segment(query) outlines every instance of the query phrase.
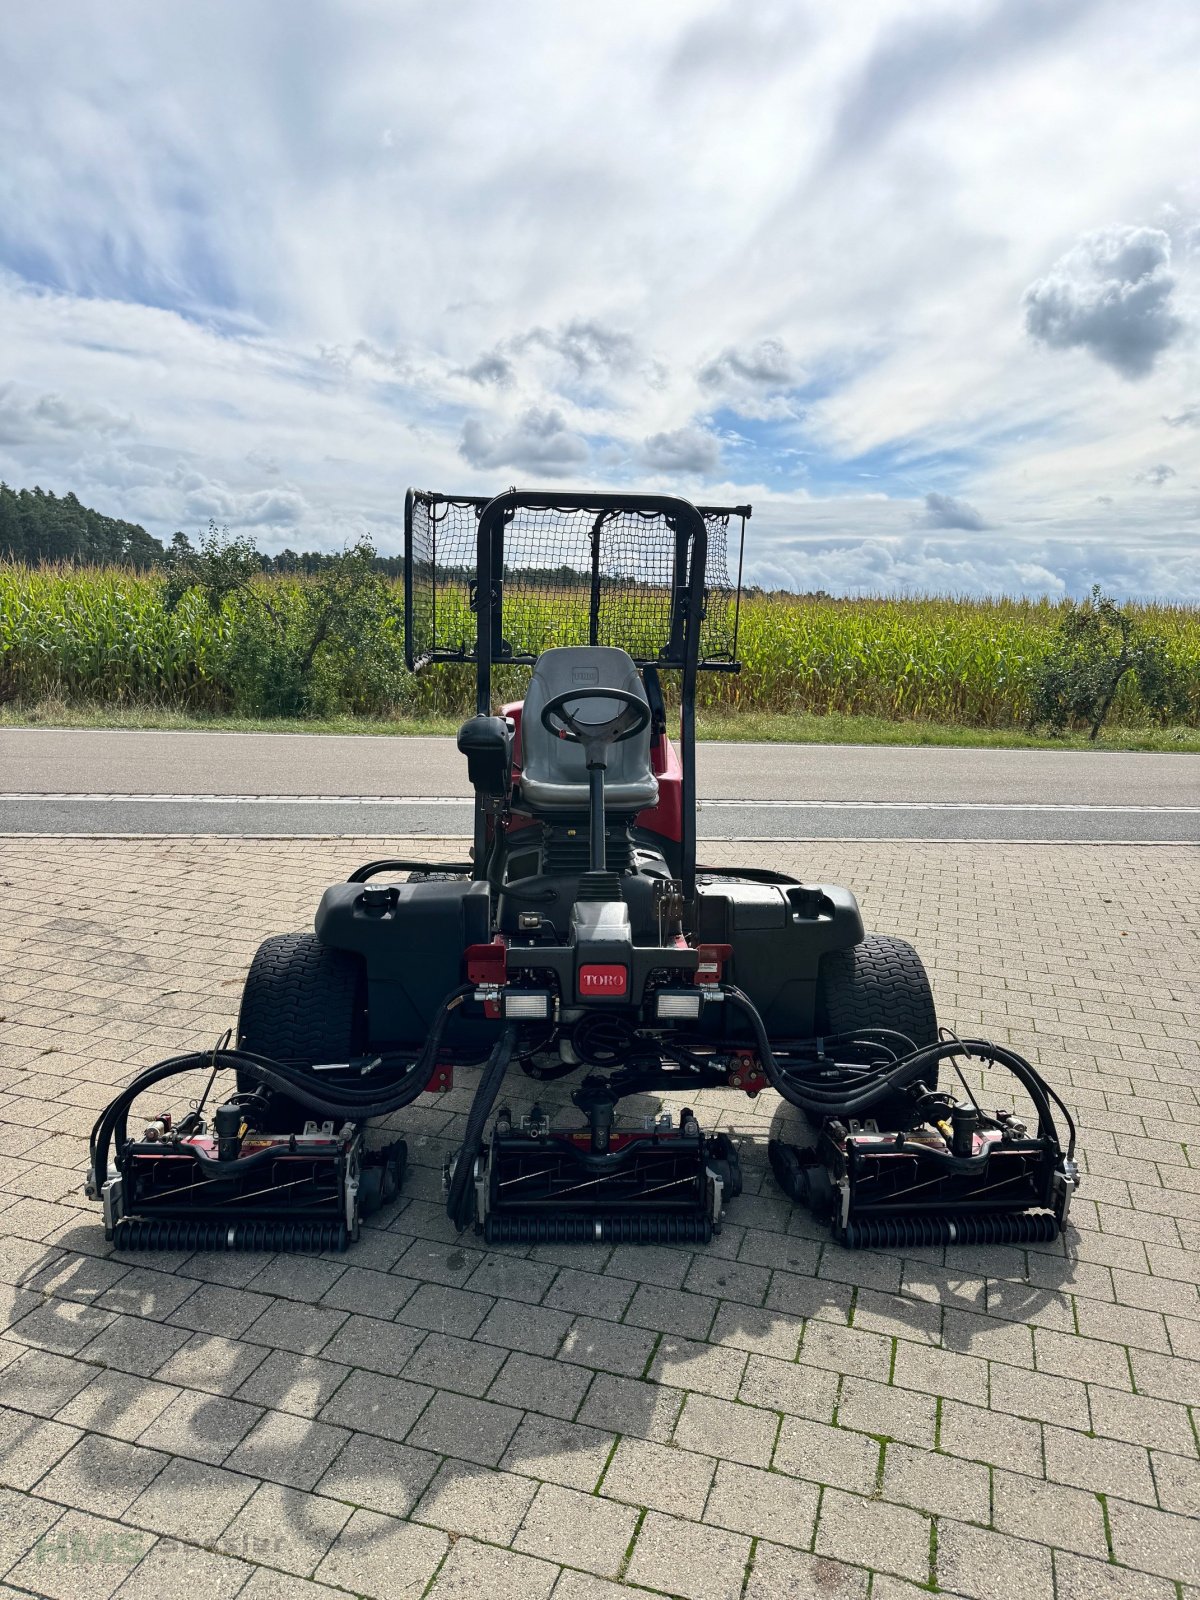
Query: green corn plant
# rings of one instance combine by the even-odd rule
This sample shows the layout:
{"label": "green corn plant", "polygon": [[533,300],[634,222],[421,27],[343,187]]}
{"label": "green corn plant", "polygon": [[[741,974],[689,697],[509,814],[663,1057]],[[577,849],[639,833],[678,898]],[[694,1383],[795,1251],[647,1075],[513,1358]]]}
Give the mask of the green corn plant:
{"label": "green corn plant", "polygon": [[[200,712],[344,711],[365,714],[467,715],[474,706],[471,668],[442,665],[414,677],[403,668],[402,587],[376,577],[366,609],[342,604],[320,634],[320,576],[244,574],[245,586],[219,588],[126,568],[30,567],[0,563],[0,696],[32,701],[48,696],[79,702],[148,703]],[[1026,727],[1038,708],[1039,683],[1072,605],[1044,600],[870,597],[851,599],[754,593],[743,598],[740,620],[741,674],[701,674],[698,699],[703,710],[861,714],[999,728]],[[1144,605],[1124,607],[1143,634],[1157,639],[1160,676],[1170,678],[1169,706],[1155,687],[1148,657],[1118,678],[1103,720],[1132,728],[1170,716],[1200,725],[1200,610],[1188,606]],[[587,641],[587,606],[529,590],[506,600],[505,632],[518,651]],[[439,597],[442,619],[470,638],[474,623],[465,586]],[[500,698],[520,698],[528,669],[500,668],[495,681]]]}

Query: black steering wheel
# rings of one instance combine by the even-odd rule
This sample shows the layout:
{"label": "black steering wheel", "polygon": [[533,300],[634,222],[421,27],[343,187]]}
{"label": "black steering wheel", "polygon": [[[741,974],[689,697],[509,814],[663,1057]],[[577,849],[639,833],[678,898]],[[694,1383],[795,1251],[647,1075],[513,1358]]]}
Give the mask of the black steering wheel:
{"label": "black steering wheel", "polygon": [[[541,712],[541,724],[557,737],[588,746],[588,759],[591,766],[593,751],[625,741],[644,731],[651,721],[651,710],[645,699],[635,692],[614,688],[590,687],[570,690],[547,701]],[[597,699],[622,702],[622,709],[617,716],[601,723],[586,723],[566,707],[571,703]]]}

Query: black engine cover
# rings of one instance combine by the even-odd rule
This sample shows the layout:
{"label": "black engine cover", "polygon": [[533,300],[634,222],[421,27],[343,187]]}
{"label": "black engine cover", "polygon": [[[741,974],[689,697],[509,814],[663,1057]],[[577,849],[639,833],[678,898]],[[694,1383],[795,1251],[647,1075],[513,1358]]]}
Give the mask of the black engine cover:
{"label": "black engine cover", "polygon": [[753,1000],[772,1039],[812,1037],[819,963],[825,952],[850,948],[863,940],[865,928],[853,893],[838,886],[717,881],[701,882],[698,888],[697,933],[700,944],[726,944],[733,950],[725,974]]}
{"label": "black engine cover", "polygon": [[[322,943],[362,955],[366,964],[368,987],[368,1039],[370,1048],[423,1044],[433,1018],[444,997],[464,981],[464,952],[469,945],[490,942],[489,891],[486,882],[463,880],[369,885],[348,882],[331,886],[324,894],[315,918],[315,933]],[[488,1048],[496,1026],[463,1017],[459,1011],[447,1029],[446,1040]]]}

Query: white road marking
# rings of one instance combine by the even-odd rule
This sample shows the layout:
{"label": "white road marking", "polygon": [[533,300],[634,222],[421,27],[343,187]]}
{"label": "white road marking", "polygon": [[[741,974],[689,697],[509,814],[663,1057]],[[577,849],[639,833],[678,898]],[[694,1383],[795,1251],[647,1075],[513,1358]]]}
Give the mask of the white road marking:
{"label": "white road marking", "polygon": [[[1033,837],[951,837],[912,835],[796,835],[701,835],[700,844],[823,845],[837,844],[924,845],[983,848],[1035,845],[1097,848],[1180,849],[1200,848],[1200,841],[1123,838]],[[0,832],[0,840],[15,840],[27,843],[32,840],[131,841],[160,842],[164,840],[223,843],[244,842],[338,841],[395,843],[397,839],[424,848],[440,842],[448,836],[429,834],[310,833],[258,834],[139,832]]]}
{"label": "white road marking", "polygon": [[950,812],[1029,812],[1200,815],[1200,806],[1117,805],[1077,803],[934,801],[800,800],[758,799],[748,800],[704,799],[698,802],[700,809],[715,807],[740,808],[767,808],[835,810]]}
{"label": "white road marking", "polygon": [[[1200,815],[1200,806],[1143,805],[1101,805],[1027,802],[913,801],[734,799],[708,799],[699,800],[699,809],[770,809],[828,811],[1031,813],[1158,815],[1170,816]],[[84,802],[97,804],[278,805],[328,805],[362,807],[401,806],[470,808],[474,802],[467,796],[368,796],[209,794],[122,794],[78,792],[0,793],[0,802]]]}
{"label": "white road marking", "polygon": [[0,793],[0,803],[26,801],[106,803],[122,804],[139,803],[163,804],[312,805],[390,806],[395,805],[451,806],[472,807],[471,797],[296,795],[202,794],[139,793],[125,794],[79,792],[21,793]]}

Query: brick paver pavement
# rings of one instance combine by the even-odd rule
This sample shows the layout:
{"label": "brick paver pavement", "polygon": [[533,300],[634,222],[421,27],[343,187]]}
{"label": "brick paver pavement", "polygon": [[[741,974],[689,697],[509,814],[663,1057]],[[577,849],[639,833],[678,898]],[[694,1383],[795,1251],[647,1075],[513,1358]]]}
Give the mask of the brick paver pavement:
{"label": "brick paver pavement", "polygon": [[847,1254],[774,1191],[763,1159],[776,1097],[700,1096],[701,1117],[740,1138],[748,1189],[709,1249],[487,1249],[450,1231],[440,1209],[440,1162],[459,1136],[475,1075],[399,1115],[414,1162],[404,1196],[344,1257],[114,1255],[80,1189],[86,1136],[95,1113],[139,1064],[212,1040],[234,1020],[244,968],[262,936],[307,925],[321,889],[367,857],[399,849],[433,859],[459,847],[439,841],[70,840],[0,839],[0,1461],[0,1575],[8,1589],[75,1597],[435,1597],[606,1600],[640,1592],[712,1600],[853,1596],[892,1600],[930,1588],[983,1600],[1180,1600],[1200,1594],[1200,1476],[1194,1408],[1200,1405],[1200,853],[1189,850],[889,843],[705,847],[855,887],[871,927],[913,938],[930,964],[943,1021],[1011,1043],[1043,1066],[1079,1115],[1084,1182],[1068,1239],[1047,1247]]}

